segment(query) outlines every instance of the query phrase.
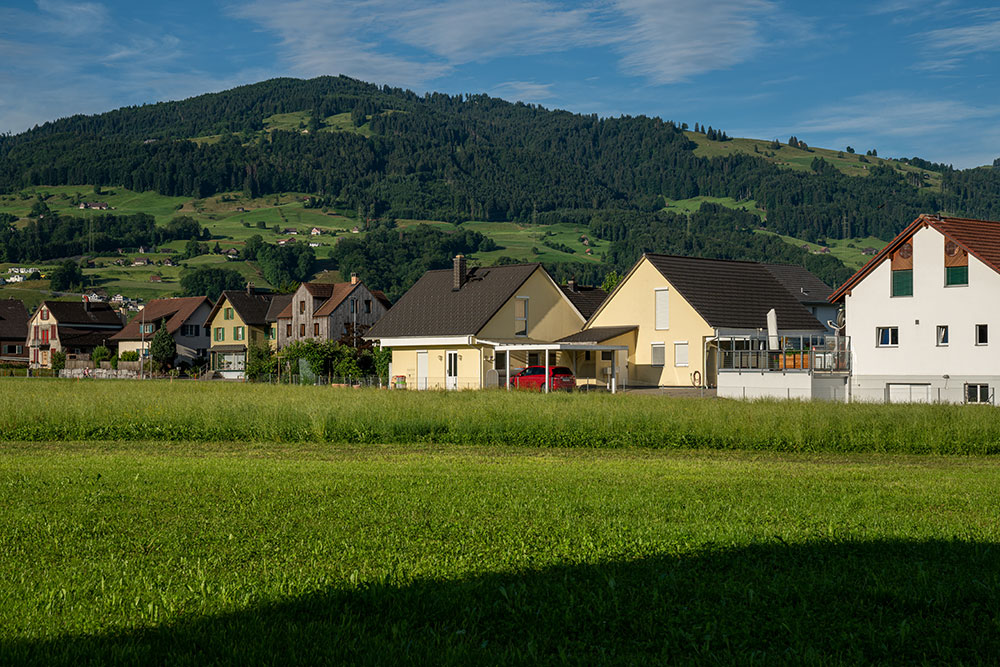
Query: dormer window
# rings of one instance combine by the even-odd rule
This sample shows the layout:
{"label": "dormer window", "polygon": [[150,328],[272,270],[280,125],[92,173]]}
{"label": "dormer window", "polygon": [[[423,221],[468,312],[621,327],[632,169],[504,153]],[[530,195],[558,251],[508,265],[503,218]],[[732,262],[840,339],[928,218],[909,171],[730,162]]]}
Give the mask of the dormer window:
{"label": "dormer window", "polygon": [[945,276],[945,286],[964,286],[968,285],[968,253],[952,240],[948,239],[945,244],[944,250]]}

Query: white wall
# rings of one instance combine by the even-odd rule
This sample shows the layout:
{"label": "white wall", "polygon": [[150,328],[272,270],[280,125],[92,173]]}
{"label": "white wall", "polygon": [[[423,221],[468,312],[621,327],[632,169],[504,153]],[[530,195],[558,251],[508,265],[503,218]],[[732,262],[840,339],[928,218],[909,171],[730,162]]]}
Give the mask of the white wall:
{"label": "white wall", "polygon": [[723,398],[748,399],[767,398],[808,400],[812,398],[812,382],[810,373],[802,372],[767,372],[745,371],[743,372],[722,372],[718,373],[717,396]]}
{"label": "white wall", "polygon": [[[913,297],[891,297],[891,264],[888,258],[845,296],[847,328],[853,351],[853,386],[865,393],[873,389],[872,384],[878,378],[882,386],[891,379],[912,377],[931,378],[944,383],[943,375],[949,375],[949,388],[962,385],[966,378],[1000,375],[1000,312],[994,305],[1000,293],[1000,275],[970,254],[969,259],[969,285],[944,287],[944,237],[932,227],[924,227],[913,236]],[[897,326],[899,333],[899,345],[895,348],[876,347],[876,327]],[[975,324],[989,324],[990,343],[984,347],[975,345]],[[936,329],[938,325],[949,325],[949,346],[936,346]]]}

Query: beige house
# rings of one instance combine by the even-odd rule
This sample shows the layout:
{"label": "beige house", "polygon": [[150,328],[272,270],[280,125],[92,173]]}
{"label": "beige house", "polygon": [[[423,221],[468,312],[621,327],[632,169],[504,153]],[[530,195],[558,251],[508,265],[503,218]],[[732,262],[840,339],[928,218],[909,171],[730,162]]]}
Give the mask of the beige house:
{"label": "beige house", "polygon": [[364,337],[392,349],[392,377],[404,378],[407,389],[462,389],[506,386],[506,379],[514,370],[527,365],[573,365],[576,358],[598,350],[594,345],[560,341],[565,337],[578,332],[587,319],[580,309],[602,297],[593,291],[575,291],[558,286],[540,264],[527,264],[468,268],[464,256],[454,258],[452,270],[428,271]]}
{"label": "beige house", "polygon": [[121,317],[106,303],[44,301],[34,313],[28,323],[27,345],[30,353],[29,364],[31,368],[52,368],[52,353],[60,351],[68,355],[81,354],[90,354],[94,348],[99,346],[114,347],[112,338],[123,326]]}
{"label": "beige house", "polygon": [[225,379],[239,379],[244,377],[248,347],[252,344],[273,347],[276,336],[276,326],[267,320],[273,299],[280,295],[256,292],[250,284],[245,291],[224,291],[206,319],[211,341],[209,350],[211,369]]}
{"label": "beige house", "polygon": [[[817,398],[831,392],[831,399],[845,388],[843,345],[828,339],[826,327],[804,306],[805,293],[826,286],[800,267],[663,255],[648,253],[640,259],[588,321],[583,331],[569,339],[628,345],[628,353],[613,372],[627,379],[629,386],[718,387],[720,396]],[[598,360],[598,376],[602,371],[608,360]]]}

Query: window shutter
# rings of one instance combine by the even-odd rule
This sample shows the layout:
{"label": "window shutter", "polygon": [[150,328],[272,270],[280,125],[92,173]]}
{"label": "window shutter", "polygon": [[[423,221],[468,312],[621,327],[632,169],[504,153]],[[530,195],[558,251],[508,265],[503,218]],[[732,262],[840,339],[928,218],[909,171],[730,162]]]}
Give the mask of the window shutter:
{"label": "window shutter", "polygon": [[675,354],[675,366],[689,366],[689,359],[688,342],[680,342],[674,344]]}
{"label": "window shutter", "polygon": [[657,289],[655,292],[655,328],[658,330],[669,329],[669,291],[666,289]]}
{"label": "window shutter", "polygon": [[655,343],[651,345],[651,366],[663,366],[665,362],[665,345],[662,343]]}

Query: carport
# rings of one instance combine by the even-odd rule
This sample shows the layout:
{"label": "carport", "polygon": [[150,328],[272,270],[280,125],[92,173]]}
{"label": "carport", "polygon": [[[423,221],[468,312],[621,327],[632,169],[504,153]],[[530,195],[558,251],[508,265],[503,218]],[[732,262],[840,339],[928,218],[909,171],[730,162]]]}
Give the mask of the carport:
{"label": "carport", "polygon": [[[628,345],[613,345],[588,342],[553,342],[531,341],[522,339],[512,340],[478,340],[483,344],[493,346],[495,354],[503,351],[505,359],[505,383],[509,392],[510,388],[510,352],[516,352],[535,353],[544,354],[545,382],[545,392],[549,393],[551,380],[550,371],[550,353],[567,352],[571,353],[588,352],[612,352],[610,385],[611,393],[616,393],[617,389],[616,369],[618,364],[618,354],[622,352],[628,353]],[[573,354],[573,370],[576,375],[576,354]]]}

